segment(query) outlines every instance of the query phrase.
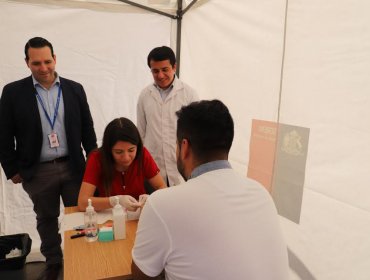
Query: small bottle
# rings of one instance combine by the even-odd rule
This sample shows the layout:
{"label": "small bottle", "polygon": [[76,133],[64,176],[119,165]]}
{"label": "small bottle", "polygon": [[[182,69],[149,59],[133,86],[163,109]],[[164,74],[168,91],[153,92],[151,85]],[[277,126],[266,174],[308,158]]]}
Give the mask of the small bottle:
{"label": "small bottle", "polygon": [[114,239],[117,240],[122,239],[126,239],[126,209],[123,208],[119,203],[119,198],[117,195],[115,198],[115,205],[112,210],[113,218],[113,225]]}
{"label": "small bottle", "polygon": [[92,205],[91,199],[88,199],[88,205],[84,214],[85,234],[85,238],[88,242],[92,242],[97,240],[98,238],[98,233],[97,218],[97,214],[94,209]]}

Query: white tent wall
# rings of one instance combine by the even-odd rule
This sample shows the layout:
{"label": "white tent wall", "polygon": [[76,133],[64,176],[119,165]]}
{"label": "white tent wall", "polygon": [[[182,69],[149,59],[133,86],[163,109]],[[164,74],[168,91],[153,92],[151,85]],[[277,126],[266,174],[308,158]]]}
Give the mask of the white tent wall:
{"label": "white tent wall", "polygon": [[[370,78],[370,21],[368,15],[370,4],[367,0],[345,1],[288,1],[284,68],[281,76],[281,70],[284,45],[284,25],[286,1],[234,0],[229,1],[215,0],[186,14],[183,26],[182,79],[193,82],[205,98],[220,98],[228,105],[235,120],[236,134],[230,158],[234,167],[245,174],[249,156],[249,144],[252,119],[261,119],[310,128],[310,134],[305,185],[300,224],[295,224],[281,217],[282,225],[288,245],[293,279],[370,279],[370,187],[370,150],[368,146],[370,139]],[[280,96],[280,77],[282,81],[282,88]]]}
{"label": "white tent wall", "polygon": [[[321,275],[326,279],[370,279],[370,237],[370,191],[369,187],[370,177],[370,150],[368,146],[370,139],[370,122],[369,99],[370,81],[368,75],[370,68],[370,22],[367,15],[370,7],[368,1],[297,1],[291,1],[289,9],[288,22],[286,63],[280,120],[286,123],[295,123],[311,129],[305,193],[302,212],[302,235],[307,238],[306,250],[298,253],[306,255],[317,275]],[[321,262],[317,261],[320,256]]]}
{"label": "white tent wall", "polygon": [[[182,37],[181,78],[197,89],[202,99],[219,98],[227,104],[235,120],[235,138],[230,157],[233,167],[245,175],[248,163],[251,119],[275,121],[310,128],[310,134],[305,185],[300,224],[295,224],[281,217],[281,223],[288,246],[292,271],[290,279],[370,279],[370,187],[370,150],[366,144],[370,142],[370,119],[369,102],[370,81],[367,77],[370,70],[370,22],[368,15],[370,4],[369,0],[289,1],[287,13],[286,45],[284,51],[284,30],[286,1],[248,0],[212,0],[193,9],[184,15]],[[23,61],[23,48],[26,40],[34,35],[46,36],[54,45],[57,56],[57,70],[61,75],[81,82],[86,89],[99,140],[107,122],[120,114],[135,119],[135,105],[140,89],[152,80],[144,58],[152,47],[174,42],[172,21],[161,16],[145,13],[113,13],[55,6],[21,4],[10,1],[0,1],[0,86],[30,74]],[[29,200],[19,185],[15,186],[6,181],[2,173],[0,200],[1,234],[34,230],[34,218]],[[37,240],[37,232],[32,238]]]}
{"label": "white tent wall", "polygon": [[248,159],[249,139],[252,118],[272,120],[276,120],[278,112],[279,92],[284,21],[284,1],[253,1],[234,0],[232,1],[211,1],[185,15],[183,24],[182,63],[180,74],[183,80],[191,82],[205,99],[218,98],[230,106],[235,120],[235,138],[231,155],[234,167],[246,174],[246,164]]}
{"label": "white tent wall", "polygon": [[[370,140],[369,127],[370,114],[368,109],[370,104],[369,94],[370,82],[368,78],[370,67],[370,22],[366,13],[369,9],[369,3],[365,1],[355,1],[351,3],[331,1],[324,3],[315,0],[307,6],[307,3],[293,4],[292,9],[308,11],[300,17],[293,16],[289,25],[293,27],[290,33],[296,48],[288,53],[286,75],[290,81],[287,85],[284,99],[289,100],[282,108],[281,120],[285,122],[295,119],[305,126],[311,127],[310,151],[306,182],[307,188],[303,215],[307,216],[306,231],[316,244],[312,249],[311,254],[312,259],[324,252],[331,256],[325,263],[317,264],[321,271],[327,270],[327,266],[331,267],[327,274],[338,279],[369,279],[370,243],[369,235],[370,225],[370,191],[369,187],[370,177],[370,150],[367,144]],[[307,97],[303,100],[299,100],[298,91]],[[312,24],[316,21],[322,24]],[[309,25],[309,30],[303,30]]]}

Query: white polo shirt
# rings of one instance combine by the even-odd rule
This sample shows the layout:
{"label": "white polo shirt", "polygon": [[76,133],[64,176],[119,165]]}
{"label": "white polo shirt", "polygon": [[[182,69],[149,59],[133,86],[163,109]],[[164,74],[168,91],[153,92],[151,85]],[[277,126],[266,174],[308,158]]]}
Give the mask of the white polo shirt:
{"label": "white polo shirt", "polygon": [[252,280],[288,280],[288,266],[287,249],[281,233],[278,216],[273,202],[269,193],[257,182],[241,176],[229,168],[213,170],[209,171],[198,176],[181,185],[155,192],[148,199],[140,217],[135,243],[132,254],[134,262],[145,274],[152,277],[156,276],[164,269],[168,280],[245,279]]}

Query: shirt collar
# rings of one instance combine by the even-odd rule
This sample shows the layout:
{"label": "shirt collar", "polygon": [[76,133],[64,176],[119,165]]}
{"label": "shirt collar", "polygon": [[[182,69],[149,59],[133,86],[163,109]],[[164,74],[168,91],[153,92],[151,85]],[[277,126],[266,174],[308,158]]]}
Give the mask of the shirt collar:
{"label": "shirt collar", "polygon": [[[57,73],[56,71],[55,74],[56,77],[52,85],[52,88],[55,84],[60,85],[60,79],[58,74]],[[32,74],[32,78],[35,89],[37,85],[41,87],[43,86],[37,81],[33,75]]]}
{"label": "shirt collar", "polygon": [[201,165],[197,167],[193,170],[189,179],[191,179],[199,176],[205,173],[216,170],[221,169],[230,169],[232,168],[230,164],[227,160],[217,160],[215,161],[209,162]]}
{"label": "shirt collar", "polygon": [[177,78],[175,74],[172,84],[166,89],[163,89],[159,87],[156,83],[153,83],[153,84],[159,91],[160,92],[169,92],[174,88],[175,84],[176,86]]}

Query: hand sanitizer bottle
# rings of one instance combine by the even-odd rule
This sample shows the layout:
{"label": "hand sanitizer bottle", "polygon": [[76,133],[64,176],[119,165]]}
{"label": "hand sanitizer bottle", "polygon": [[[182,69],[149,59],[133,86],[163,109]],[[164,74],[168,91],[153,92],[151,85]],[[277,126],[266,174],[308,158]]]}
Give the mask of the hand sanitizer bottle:
{"label": "hand sanitizer bottle", "polygon": [[88,199],[88,205],[84,214],[85,232],[85,238],[88,242],[92,242],[97,240],[98,236],[97,215],[92,204],[91,199]]}
{"label": "hand sanitizer bottle", "polygon": [[113,218],[113,224],[114,238],[115,240],[124,239],[126,238],[126,212],[124,208],[119,204],[119,198],[117,195],[115,198],[115,205],[112,210]]}

